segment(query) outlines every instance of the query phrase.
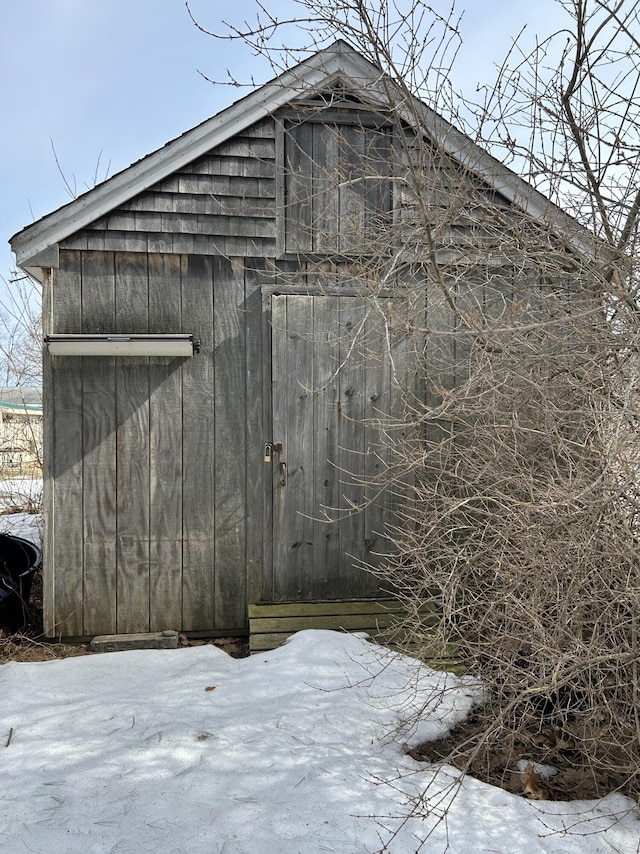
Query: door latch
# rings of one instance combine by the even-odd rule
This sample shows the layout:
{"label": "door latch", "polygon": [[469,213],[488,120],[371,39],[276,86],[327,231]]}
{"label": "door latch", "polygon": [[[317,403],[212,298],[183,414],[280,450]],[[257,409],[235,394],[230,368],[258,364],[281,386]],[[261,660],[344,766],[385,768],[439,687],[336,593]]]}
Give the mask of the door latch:
{"label": "door latch", "polygon": [[280,485],[285,486],[287,481],[287,463],[279,458],[283,449],[282,443],[266,442],[264,444],[264,463],[271,463],[273,454],[278,455],[278,473]]}

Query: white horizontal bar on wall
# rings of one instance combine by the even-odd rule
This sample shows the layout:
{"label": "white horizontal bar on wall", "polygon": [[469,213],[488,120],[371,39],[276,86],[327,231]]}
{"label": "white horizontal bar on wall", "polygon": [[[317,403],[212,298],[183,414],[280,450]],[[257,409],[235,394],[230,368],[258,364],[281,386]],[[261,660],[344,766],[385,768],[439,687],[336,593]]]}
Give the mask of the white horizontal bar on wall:
{"label": "white horizontal bar on wall", "polygon": [[190,334],[119,334],[113,333],[92,335],[88,334],[53,334],[45,337],[45,345],[52,356],[159,356],[188,357],[199,351],[199,342]]}

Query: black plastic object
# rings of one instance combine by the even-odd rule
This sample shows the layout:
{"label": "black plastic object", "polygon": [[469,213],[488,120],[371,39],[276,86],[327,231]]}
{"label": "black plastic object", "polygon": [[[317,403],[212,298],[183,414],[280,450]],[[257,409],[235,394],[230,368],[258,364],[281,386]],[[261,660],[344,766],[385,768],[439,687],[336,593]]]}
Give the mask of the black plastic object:
{"label": "black plastic object", "polygon": [[30,597],[33,578],[41,563],[41,553],[39,548],[29,541],[19,537],[0,533],[0,626],[11,630],[15,630],[25,625],[28,620],[27,606]]}

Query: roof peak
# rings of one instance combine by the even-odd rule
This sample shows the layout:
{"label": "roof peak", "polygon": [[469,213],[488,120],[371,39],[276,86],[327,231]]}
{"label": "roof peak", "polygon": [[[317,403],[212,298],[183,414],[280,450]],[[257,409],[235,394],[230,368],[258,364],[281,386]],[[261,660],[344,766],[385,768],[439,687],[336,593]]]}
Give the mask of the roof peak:
{"label": "roof peak", "polygon": [[[375,109],[388,105],[389,87],[380,85],[385,78],[382,71],[344,39],[337,39],[213,116],[65,205],[15,234],[10,241],[19,265],[37,278],[41,276],[40,267],[56,266],[58,243],[98,219],[258,121],[306,93],[316,93],[340,75],[354,94]],[[574,221],[518,176],[482,149],[415,96],[409,104],[405,92],[393,106],[399,118],[413,124],[418,121],[423,132],[452,157],[534,218],[542,219],[565,232],[571,223],[573,240],[586,245],[584,234]]]}

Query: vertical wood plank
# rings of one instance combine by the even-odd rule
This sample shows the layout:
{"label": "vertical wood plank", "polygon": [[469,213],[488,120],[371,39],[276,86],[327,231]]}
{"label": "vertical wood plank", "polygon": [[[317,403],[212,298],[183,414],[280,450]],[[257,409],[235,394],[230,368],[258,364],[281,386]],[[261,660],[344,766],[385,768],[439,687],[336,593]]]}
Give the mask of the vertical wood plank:
{"label": "vertical wood plank", "polygon": [[[116,572],[116,546],[117,526],[116,503],[117,492],[116,469],[116,386],[114,357],[89,358],[85,357],[81,360],[83,391],[82,399],[83,413],[83,467],[84,587],[85,603],[83,632],[87,634],[117,631],[116,611],[117,595]],[[82,333],[102,333],[115,330],[115,278],[113,253],[96,252],[83,252],[82,265]]]}
{"label": "vertical wood plank", "polygon": [[335,578],[339,579],[341,562],[339,523],[336,519],[340,500],[340,473],[337,466],[338,452],[339,348],[339,302],[335,296],[315,296],[314,301],[314,338],[311,345],[313,349],[314,439],[314,489],[315,507],[313,527],[314,557],[314,577],[313,596],[319,599],[335,597]]}
{"label": "vertical wood plank", "polygon": [[265,315],[266,308],[262,296],[262,288],[271,278],[266,271],[264,259],[248,258],[245,262],[245,299],[243,309],[243,316],[245,328],[246,392],[246,480],[245,484],[246,520],[245,536],[247,603],[260,602],[263,576],[263,524],[271,525],[271,519],[265,520],[265,504],[271,505],[270,499],[265,503],[265,478],[269,471],[268,465],[264,463],[264,442],[271,439],[270,431],[263,420],[263,399],[270,396],[270,386],[264,382],[263,371],[264,333],[267,323]]}
{"label": "vertical wood plank", "polygon": [[215,529],[214,498],[214,392],[213,279],[212,258],[204,256],[183,256],[181,260],[182,306],[183,328],[201,341],[201,352],[183,365],[183,611],[183,629],[193,631],[211,629],[214,625],[214,544],[213,533]]}
{"label": "vertical wood plank", "polygon": [[[379,563],[379,556],[387,552],[386,531],[391,519],[391,494],[395,490],[384,488],[389,479],[387,473],[392,463],[392,454],[390,446],[394,432],[392,427],[394,416],[399,416],[394,405],[396,388],[392,383],[392,346],[391,331],[388,326],[389,317],[386,311],[385,300],[375,300],[370,303],[366,337],[364,411],[365,447],[365,498],[364,521],[366,562],[374,566]],[[365,596],[375,595],[379,589],[379,581],[370,573],[365,573],[363,579]]]}
{"label": "vertical wood plank", "polygon": [[283,446],[282,457],[274,453],[272,457],[271,470],[273,517],[273,548],[270,597],[275,601],[287,598],[288,584],[287,516],[289,491],[278,479],[278,466],[281,459],[288,463],[291,459],[289,424],[287,405],[287,359],[288,347],[287,318],[288,296],[273,295],[271,299],[271,354],[272,376],[271,384],[272,404],[272,439]]}
{"label": "vertical wood plank", "polygon": [[245,534],[246,514],[245,489],[246,467],[246,388],[244,311],[244,262],[238,259],[213,258],[214,304],[214,352],[215,410],[214,433],[215,450],[214,461],[215,507],[215,588],[214,607],[215,625],[219,628],[243,628],[246,621]]}
{"label": "vertical wood plank", "polygon": [[[83,585],[84,567],[82,510],[83,506],[82,381],[81,366],[78,360],[68,357],[52,357],[44,353],[44,467],[46,512],[44,551],[44,609],[45,631],[48,637],[81,635],[83,631]],[[60,252],[60,268],[52,271],[51,314],[42,316],[44,331],[50,325],[50,332],[75,332],[80,328],[82,271],[80,251],[64,250]]]}
{"label": "vertical wood plank", "polygon": [[[149,490],[149,566],[150,588],[150,630],[182,629],[182,487],[182,359],[150,358],[149,363]],[[179,256],[163,254],[149,256],[149,332],[160,332],[182,329],[181,304],[181,265]]]}
{"label": "vertical wood plank", "polygon": [[[116,363],[117,419],[116,445],[117,449],[117,532],[116,548],[117,570],[117,626],[119,632],[148,631],[150,623],[149,534],[149,373],[148,358],[119,358]],[[138,253],[115,253],[115,327],[118,332],[148,332],[148,278],[147,255]]]}
{"label": "vertical wood plank", "polygon": [[314,583],[314,518],[317,506],[313,465],[315,433],[313,396],[313,379],[314,297],[288,297],[287,310],[287,361],[286,376],[289,417],[289,440],[283,454],[287,464],[286,485],[288,508],[286,548],[289,554],[289,597],[307,599],[313,597]]}
{"label": "vertical wood plank", "polygon": [[427,379],[426,400],[428,406],[438,406],[443,393],[453,388],[455,381],[455,368],[456,360],[455,343],[456,317],[440,287],[434,283],[428,286],[426,297],[426,318],[430,333],[425,344],[426,374]]}
{"label": "vertical wood plank", "polygon": [[342,557],[342,570],[336,582],[341,596],[347,598],[361,596],[364,591],[364,573],[357,563],[366,558],[364,549],[365,533],[363,511],[365,463],[364,424],[365,406],[364,402],[365,380],[363,349],[366,335],[366,304],[356,297],[339,297],[340,312],[339,319],[340,345],[338,462],[340,477],[340,498],[343,515],[340,524],[340,550]]}
{"label": "vertical wood plank", "polygon": [[[402,447],[405,442],[422,441],[419,428],[406,416],[422,408],[425,397],[424,383],[421,372],[416,369],[423,345],[421,334],[409,329],[393,314],[388,322],[390,345],[389,421],[392,426],[387,432],[385,454],[390,465],[398,465],[397,451],[402,457]],[[412,487],[415,478],[415,474],[395,470],[395,482],[382,498],[385,524],[392,527],[399,524],[398,514],[400,507],[404,516],[403,525],[411,525],[411,514],[420,513],[420,508],[416,506]],[[419,330],[425,328],[424,303],[417,299],[411,308],[411,318]],[[401,470],[404,465],[400,459]]]}
{"label": "vertical wood plank", "polygon": [[284,123],[276,120],[275,133],[275,205],[276,227],[276,257],[280,257],[286,252],[286,230],[287,226],[286,193],[287,182],[286,175],[286,155],[285,146],[286,140]]}
{"label": "vertical wood plank", "polygon": [[[385,127],[374,129],[367,129],[365,139],[365,163],[366,177],[364,183],[364,198],[365,208],[369,215],[377,217],[390,212],[392,199],[390,182],[392,155],[392,139],[391,128]],[[378,225],[388,224],[386,220],[381,222],[378,218]]]}
{"label": "vertical wood plank", "polygon": [[340,229],[339,250],[346,252],[368,252],[363,243],[365,238],[364,171],[364,160],[365,146],[363,129],[352,126],[343,126],[341,130],[339,176],[341,182],[339,204]]}
{"label": "vertical wood plank", "polygon": [[313,136],[312,123],[306,123],[288,125],[285,140],[285,161],[286,179],[285,218],[286,252],[309,252],[313,250],[312,216],[313,194],[312,178],[313,170]]}
{"label": "vertical wood plank", "polygon": [[338,250],[340,225],[339,216],[339,177],[335,168],[339,155],[339,140],[338,129],[334,126],[317,123],[311,125],[313,133],[313,197],[312,201],[313,217],[312,221],[313,233],[313,251],[334,253]]}
{"label": "vertical wood plank", "polygon": [[[274,323],[279,319],[273,314],[275,298],[265,291],[262,296],[264,318],[262,371],[263,381],[262,411],[266,434],[263,438],[265,442],[275,441],[276,424],[274,420],[273,407],[274,358],[272,341],[274,333]],[[261,592],[261,601],[272,601],[274,594],[274,576],[275,534],[277,522],[274,512],[273,454],[270,462],[265,462],[262,494],[264,503],[263,524],[263,562]]]}

